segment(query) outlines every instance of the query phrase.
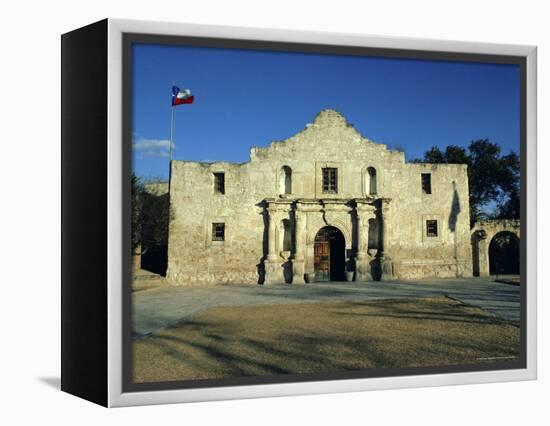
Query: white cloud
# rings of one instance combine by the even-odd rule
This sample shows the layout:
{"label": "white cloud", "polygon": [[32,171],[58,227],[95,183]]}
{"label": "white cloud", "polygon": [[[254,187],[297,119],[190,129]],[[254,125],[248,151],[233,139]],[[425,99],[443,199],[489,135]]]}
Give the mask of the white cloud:
{"label": "white cloud", "polygon": [[169,157],[170,140],[152,139],[147,139],[139,137],[133,141],[133,149],[137,156],[141,158],[160,157]]}

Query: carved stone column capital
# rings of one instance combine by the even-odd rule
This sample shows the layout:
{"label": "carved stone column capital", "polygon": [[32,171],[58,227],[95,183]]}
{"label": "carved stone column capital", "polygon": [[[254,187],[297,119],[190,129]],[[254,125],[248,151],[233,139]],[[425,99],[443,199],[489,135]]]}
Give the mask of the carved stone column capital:
{"label": "carved stone column capital", "polygon": [[381,198],[379,199],[378,200],[378,204],[380,211],[381,212],[383,216],[387,214],[389,207],[390,204],[392,200],[391,198]]}
{"label": "carved stone column capital", "polygon": [[367,204],[362,204],[356,206],[357,219],[361,221],[362,222],[368,222],[368,220],[376,218],[376,213],[375,208],[373,205]]}

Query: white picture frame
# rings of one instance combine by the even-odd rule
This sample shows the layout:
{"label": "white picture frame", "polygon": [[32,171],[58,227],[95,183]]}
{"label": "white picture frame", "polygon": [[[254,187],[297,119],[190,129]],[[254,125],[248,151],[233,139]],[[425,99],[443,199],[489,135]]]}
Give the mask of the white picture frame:
{"label": "white picture frame", "polygon": [[[106,342],[107,352],[106,405],[111,407],[282,396],[450,385],[531,380],[537,377],[537,288],[536,264],[537,260],[536,167],[537,52],[534,46],[509,45],[348,34],[267,29],[109,19],[105,21],[107,29],[107,235],[107,274],[106,293],[107,325]],[[362,47],[436,53],[483,55],[503,55],[525,59],[525,157],[524,179],[526,200],[525,234],[527,255],[524,266],[528,272],[525,293],[526,325],[525,329],[526,368],[502,370],[364,378],[302,382],[280,383],[160,390],[125,391],[123,380],[124,361],[122,308],[124,304],[124,271],[123,209],[125,193],[123,168],[124,158],[124,115],[123,94],[125,77],[124,70],[124,34],[133,34],[175,37],[190,37],[350,47]]]}

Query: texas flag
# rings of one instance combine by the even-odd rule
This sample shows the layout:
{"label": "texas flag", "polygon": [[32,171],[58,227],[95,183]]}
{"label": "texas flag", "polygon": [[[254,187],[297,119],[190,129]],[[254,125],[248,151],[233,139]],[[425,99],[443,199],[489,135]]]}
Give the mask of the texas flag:
{"label": "texas flag", "polygon": [[181,90],[176,86],[172,86],[172,106],[175,106],[183,104],[192,104],[194,100],[194,96],[191,93],[189,89]]}

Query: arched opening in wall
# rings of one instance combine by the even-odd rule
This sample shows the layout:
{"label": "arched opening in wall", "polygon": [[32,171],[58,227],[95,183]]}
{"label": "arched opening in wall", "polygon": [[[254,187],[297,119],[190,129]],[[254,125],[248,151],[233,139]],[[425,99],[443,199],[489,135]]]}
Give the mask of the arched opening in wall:
{"label": "arched opening in wall", "polygon": [[320,229],[315,237],[314,246],[314,269],[316,281],[345,281],[345,238],[341,231],[335,227],[331,226],[327,226]]}
{"label": "arched opening in wall", "polygon": [[368,224],[369,225],[368,230],[368,246],[369,254],[373,256],[377,253],[379,246],[379,232],[378,221],[375,219],[369,219]]}
{"label": "arched opening in wall", "polygon": [[520,274],[519,253],[519,238],[513,233],[507,231],[503,231],[496,234],[492,239],[489,245],[489,267],[491,275],[502,274]]}
{"label": "arched opening in wall", "polygon": [[284,257],[285,261],[282,266],[283,266],[283,275],[285,283],[292,283],[293,277],[292,267],[292,263],[290,257],[292,250],[292,239],[291,224],[289,219],[283,219],[282,222],[282,246],[281,244],[283,259]]}
{"label": "arched opening in wall", "polygon": [[280,193],[283,194],[291,194],[292,192],[292,169],[288,166],[284,165],[281,169],[280,178]]}
{"label": "arched opening in wall", "polygon": [[376,169],[373,167],[368,167],[367,170],[366,182],[367,186],[367,193],[370,195],[375,195],[377,192],[377,180]]}
{"label": "arched opening in wall", "polygon": [[292,236],[291,229],[290,220],[286,219],[283,219],[282,222],[283,227],[283,231],[282,250],[285,251],[291,251],[292,247]]}

